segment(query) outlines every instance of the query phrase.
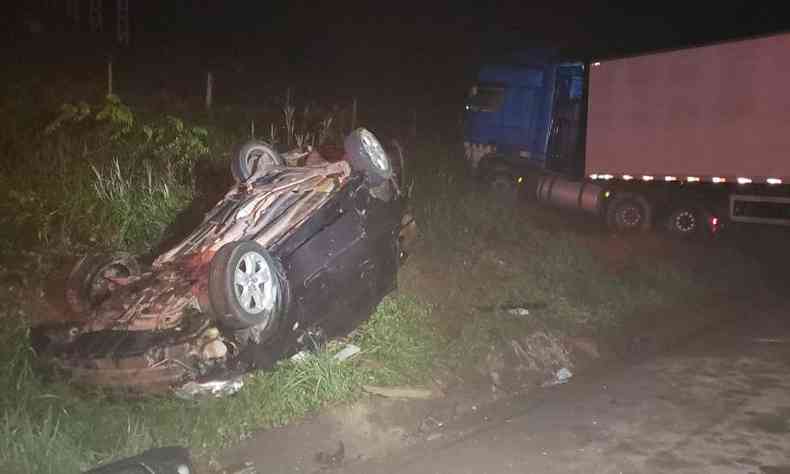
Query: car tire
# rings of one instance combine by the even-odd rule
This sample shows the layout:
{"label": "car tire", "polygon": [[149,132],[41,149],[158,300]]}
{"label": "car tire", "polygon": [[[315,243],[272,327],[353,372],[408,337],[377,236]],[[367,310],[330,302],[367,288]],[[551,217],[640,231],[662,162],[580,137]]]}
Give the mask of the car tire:
{"label": "car tire", "polygon": [[115,253],[111,254],[93,255],[84,257],[75,265],[67,278],[65,288],[65,296],[67,305],[71,311],[78,314],[90,312],[107,299],[113,289],[113,283],[106,278],[111,277],[119,278],[139,276],[141,272],[140,265],[132,255],[125,253]]}
{"label": "car tire", "polygon": [[685,239],[692,238],[700,233],[703,223],[703,217],[701,212],[696,208],[692,206],[682,206],[674,209],[667,218],[666,225],[670,234],[676,237]]}
{"label": "car tire", "polygon": [[650,230],[652,222],[652,211],[648,202],[644,197],[634,193],[623,192],[615,195],[608,204],[606,211],[606,225],[612,231],[624,233]]}
{"label": "car tire", "polygon": [[285,166],[285,162],[281,155],[270,145],[264,142],[255,140],[251,140],[240,147],[231,162],[231,172],[234,178],[238,182],[244,182],[249,179],[252,175],[262,170],[275,167],[281,167]]}
{"label": "car tire", "polygon": [[287,281],[281,263],[253,240],[227,243],[214,255],[209,267],[209,299],[215,316],[221,324],[231,329],[238,330],[256,327],[257,340],[261,342],[268,338],[276,329],[284,311],[288,295]]}
{"label": "car tire", "polygon": [[389,158],[384,148],[372,132],[364,128],[358,128],[346,137],[344,144],[348,162],[354,171],[363,172],[370,187],[375,187],[392,178],[393,174],[393,169]]}

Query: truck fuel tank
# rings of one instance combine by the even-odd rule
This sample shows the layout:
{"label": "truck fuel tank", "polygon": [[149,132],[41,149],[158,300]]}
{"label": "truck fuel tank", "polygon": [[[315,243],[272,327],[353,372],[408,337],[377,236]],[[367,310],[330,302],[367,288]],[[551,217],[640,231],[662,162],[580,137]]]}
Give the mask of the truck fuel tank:
{"label": "truck fuel tank", "polygon": [[540,202],[560,208],[580,211],[596,215],[600,215],[604,198],[604,188],[594,183],[586,181],[573,181],[558,175],[543,175],[538,178],[535,189],[535,198]]}

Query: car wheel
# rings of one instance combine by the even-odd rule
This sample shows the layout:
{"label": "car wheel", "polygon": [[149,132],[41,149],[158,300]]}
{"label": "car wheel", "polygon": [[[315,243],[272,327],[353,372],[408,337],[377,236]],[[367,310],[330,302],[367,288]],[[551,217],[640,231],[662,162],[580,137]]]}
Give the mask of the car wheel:
{"label": "car wheel", "polygon": [[281,264],[261,246],[253,241],[242,241],[225,244],[215,255],[210,263],[209,276],[209,297],[214,314],[222,324],[232,329],[244,329],[256,326],[259,340],[263,341],[273,333],[284,310],[287,298],[287,282]]}
{"label": "car wheel", "polygon": [[281,155],[270,145],[261,141],[252,140],[241,146],[235,156],[231,163],[231,171],[233,176],[237,182],[244,182],[257,172],[273,167],[280,167],[285,166],[285,162]]}
{"label": "car wheel", "polygon": [[672,235],[683,238],[690,238],[699,233],[702,222],[702,217],[699,211],[692,207],[684,207],[677,208],[671,213],[667,219],[667,228]]}
{"label": "car wheel", "polygon": [[133,256],[125,253],[110,254],[87,256],[81,259],[74,267],[67,278],[65,296],[68,307],[75,313],[85,313],[91,311],[108,298],[117,285],[111,279],[139,276],[141,272],[139,264]]}
{"label": "car wheel", "polygon": [[351,133],[346,139],[344,144],[348,161],[353,170],[364,173],[370,186],[377,186],[392,177],[393,173],[392,165],[386,152],[381,144],[378,140],[371,132],[364,128],[358,128]]}
{"label": "car wheel", "polygon": [[606,223],[608,228],[614,231],[621,232],[646,231],[650,229],[651,225],[651,209],[649,204],[645,198],[637,194],[629,193],[618,193],[612,199],[607,206],[606,215]]}

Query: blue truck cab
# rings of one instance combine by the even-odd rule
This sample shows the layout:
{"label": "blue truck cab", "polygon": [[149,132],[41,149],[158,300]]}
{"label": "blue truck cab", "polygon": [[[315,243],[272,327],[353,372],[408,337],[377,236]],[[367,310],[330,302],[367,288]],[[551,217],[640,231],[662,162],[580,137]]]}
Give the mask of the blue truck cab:
{"label": "blue truck cab", "polygon": [[583,131],[585,65],[578,62],[561,62],[555,51],[535,49],[512,57],[500,64],[483,65],[479,71],[476,84],[471,88],[465,104],[464,139],[465,156],[474,171],[479,177],[495,182],[518,180],[523,168],[536,167],[573,174],[579,166]]}

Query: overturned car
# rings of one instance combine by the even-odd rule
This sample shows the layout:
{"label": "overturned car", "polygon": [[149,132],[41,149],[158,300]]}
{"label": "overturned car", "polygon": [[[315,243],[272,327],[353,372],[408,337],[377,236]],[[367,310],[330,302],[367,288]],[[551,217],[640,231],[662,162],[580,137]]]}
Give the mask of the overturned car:
{"label": "overturned car", "polygon": [[324,159],[314,151],[281,155],[263,142],[251,142],[242,147],[230,166],[236,182],[191,234],[143,268],[136,259],[125,255],[93,256],[82,259],[72,271],[67,281],[66,300],[72,311],[78,315],[76,322],[51,324],[33,328],[34,347],[47,364],[77,382],[152,391],[182,386],[187,383],[205,383],[256,368],[270,367],[273,362],[296,351],[304,336],[320,329],[326,336],[344,333],[369,316],[383,297],[395,287],[400,255],[398,238],[401,215],[400,191],[388,154],[374,135],[366,129],[357,129],[346,138],[339,160]]}

